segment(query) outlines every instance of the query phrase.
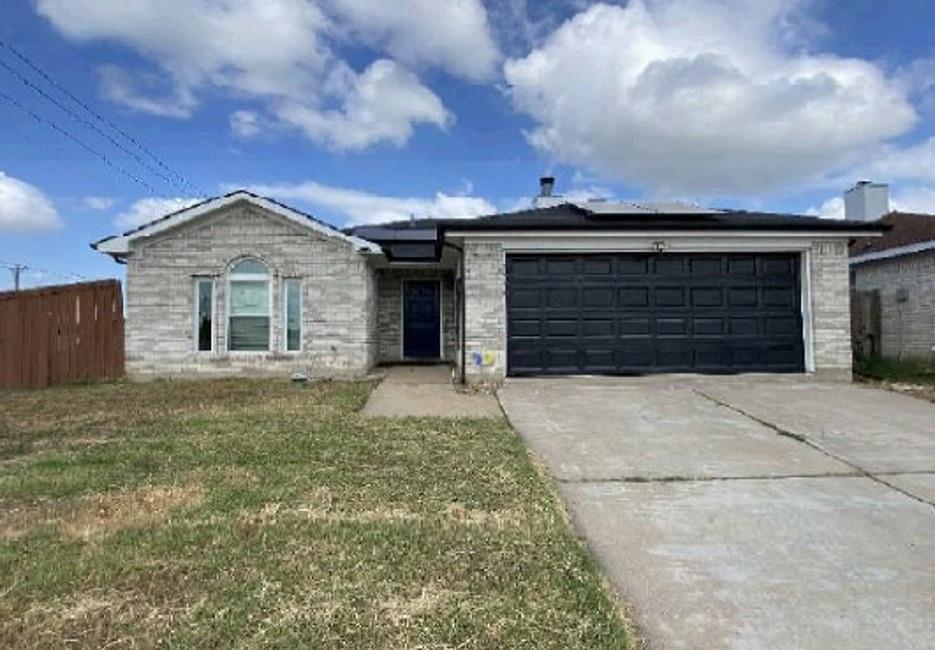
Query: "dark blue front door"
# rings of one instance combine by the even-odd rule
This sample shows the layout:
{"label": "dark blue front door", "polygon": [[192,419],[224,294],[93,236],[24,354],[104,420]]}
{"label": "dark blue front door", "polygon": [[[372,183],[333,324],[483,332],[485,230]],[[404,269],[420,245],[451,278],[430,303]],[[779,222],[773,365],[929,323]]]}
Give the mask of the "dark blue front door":
{"label": "dark blue front door", "polygon": [[440,322],[439,283],[435,281],[405,281],[403,287],[403,356],[412,359],[440,359]]}

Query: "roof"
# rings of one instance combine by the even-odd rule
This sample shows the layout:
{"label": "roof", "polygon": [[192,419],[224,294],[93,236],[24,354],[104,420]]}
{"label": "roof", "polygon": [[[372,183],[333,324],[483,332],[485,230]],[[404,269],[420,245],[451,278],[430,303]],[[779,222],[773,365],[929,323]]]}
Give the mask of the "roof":
{"label": "roof", "polygon": [[345,233],[305,213],[285,205],[273,199],[260,196],[244,190],[238,190],[222,196],[210,198],[196,204],[169,214],[118,235],[105,238],[90,244],[93,249],[118,257],[129,253],[129,246],[132,241],[154,235],[197,218],[212,211],[243,201],[277,214],[299,225],[329,237],[341,240],[364,252],[381,253],[380,247],[372,242],[354,235]]}
{"label": "roof", "polygon": [[507,231],[588,230],[639,231],[653,230],[666,231],[791,231],[814,232],[879,234],[882,230],[879,224],[871,222],[847,222],[802,215],[755,212],[736,210],[668,212],[633,211],[595,211],[577,204],[565,203],[560,205],[485,216],[470,220],[439,220],[441,230],[471,232]]}
{"label": "roof", "polygon": [[889,258],[935,248],[935,215],[927,214],[892,212],[880,218],[879,223],[888,228],[882,237],[857,239],[850,247],[851,263]]}

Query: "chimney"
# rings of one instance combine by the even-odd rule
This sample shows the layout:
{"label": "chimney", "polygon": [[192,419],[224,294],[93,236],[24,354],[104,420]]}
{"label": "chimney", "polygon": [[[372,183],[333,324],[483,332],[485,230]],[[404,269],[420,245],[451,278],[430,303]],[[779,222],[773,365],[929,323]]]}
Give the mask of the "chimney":
{"label": "chimney", "polygon": [[555,178],[551,176],[544,176],[539,179],[540,190],[538,195],[532,201],[534,208],[542,208],[551,207],[563,204],[566,201],[559,195],[554,195]]}
{"label": "chimney", "polygon": [[888,185],[883,183],[876,183],[869,181],[863,180],[858,182],[844,193],[845,213],[845,219],[852,221],[873,221],[879,219],[890,211],[889,204]]}
{"label": "chimney", "polygon": [[540,187],[540,197],[552,197],[555,183],[555,178],[551,176],[544,176],[539,179]]}

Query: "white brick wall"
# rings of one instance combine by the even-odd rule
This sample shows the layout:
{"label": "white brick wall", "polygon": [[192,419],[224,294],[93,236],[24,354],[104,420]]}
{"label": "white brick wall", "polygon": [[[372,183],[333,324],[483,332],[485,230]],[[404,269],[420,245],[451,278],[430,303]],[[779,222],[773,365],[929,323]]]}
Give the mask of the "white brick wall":
{"label": "white brick wall", "polygon": [[465,242],[464,249],[465,340],[466,359],[465,378],[469,383],[500,382],[506,374],[505,307],[505,257],[500,242],[487,243]]}
{"label": "white brick wall", "polygon": [[377,309],[379,363],[394,363],[402,360],[402,313],[402,280],[414,279],[441,280],[441,298],[442,330],[444,346],[442,350],[443,360],[450,361],[455,359],[457,343],[457,325],[453,274],[449,271],[402,269],[380,269],[377,273],[378,296]]}
{"label": "white brick wall", "polygon": [[[316,376],[363,374],[376,363],[376,280],[364,256],[345,243],[314,233],[255,206],[241,203],[134,245],[128,260],[126,288],[127,304],[127,369],[132,374],[278,372],[304,371]],[[303,352],[228,353],[226,326],[226,274],[232,262],[243,256],[255,256],[267,264],[272,274],[273,314],[271,330],[273,350],[283,351],[282,282],[285,277],[299,277],[303,284]],[[197,276],[215,277],[216,328],[215,353],[194,351],[193,278]]]}
{"label": "white brick wall", "polygon": [[810,257],[811,294],[812,300],[811,310],[815,371],[817,375],[832,379],[850,380],[852,372],[852,353],[850,331],[850,309],[848,256],[846,240],[821,240],[813,242]]}
{"label": "white brick wall", "polygon": [[[504,378],[506,371],[505,298],[505,256],[500,242],[468,242],[464,246],[465,263],[466,343],[466,361],[465,376],[468,382],[497,382]],[[811,245],[809,274],[811,281],[811,325],[816,375],[827,379],[847,380],[851,378],[852,360],[850,329],[848,258],[845,239],[815,240]]]}
{"label": "white brick wall", "polygon": [[[929,361],[935,360],[935,261],[935,250],[860,264],[853,267],[855,287],[858,291],[879,290],[881,302],[881,326],[882,330],[881,351],[882,355],[893,358],[910,358]],[[899,302],[895,297],[900,287],[906,291],[906,302]]]}

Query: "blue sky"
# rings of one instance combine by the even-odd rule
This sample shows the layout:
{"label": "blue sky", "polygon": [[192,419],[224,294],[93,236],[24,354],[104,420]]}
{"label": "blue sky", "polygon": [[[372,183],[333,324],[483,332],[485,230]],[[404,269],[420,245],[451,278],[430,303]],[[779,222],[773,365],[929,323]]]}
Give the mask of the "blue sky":
{"label": "blue sky", "polygon": [[[405,0],[392,3],[360,0],[33,0],[0,5],[0,49],[0,260],[52,271],[26,273],[26,284],[121,275],[121,268],[88,248],[88,243],[195,199],[246,185],[339,225],[406,216],[463,216],[524,205],[544,171],[558,176],[558,190],[571,196],[691,200],[711,205],[841,216],[840,193],[851,181],[867,177],[890,183],[895,208],[935,212],[935,13],[928,0],[848,0],[635,0],[623,3]],[[106,120],[97,120],[16,55],[17,51]],[[22,81],[23,77],[69,109],[65,112]],[[52,127],[51,122],[93,150],[94,154]],[[10,276],[0,267],[0,288],[10,287]]]}

